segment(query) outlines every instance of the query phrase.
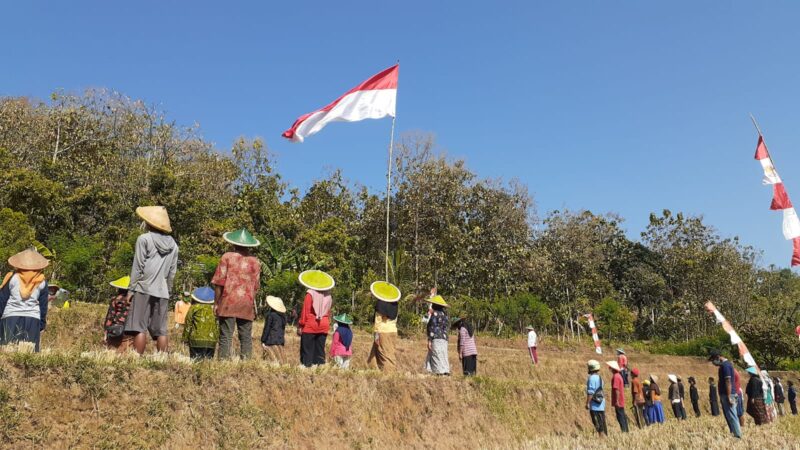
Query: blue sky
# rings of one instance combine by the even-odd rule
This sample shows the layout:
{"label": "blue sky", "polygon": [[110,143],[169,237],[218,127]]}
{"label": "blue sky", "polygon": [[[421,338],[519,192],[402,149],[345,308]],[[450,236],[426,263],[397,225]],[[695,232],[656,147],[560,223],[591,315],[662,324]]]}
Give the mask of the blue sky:
{"label": "blue sky", "polygon": [[620,213],[632,238],[645,228],[650,212],[664,209],[702,215],[725,236],[739,235],[744,242],[764,250],[763,264],[788,265],[792,245],[781,236],[781,213],[768,211],[772,190],[760,185],[761,169],[753,157],[757,137],[747,114],[757,116],[787,190],[800,201],[800,113],[799,2],[647,2],[631,1],[610,2],[429,2],[161,2],[8,2],[3,8],[0,95],[45,97],[56,88],[77,92],[89,87],[106,87],[156,104],[181,124],[200,123],[203,135],[226,151],[237,136],[261,136],[278,156],[278,168],[289,181],[303,189],[336,166],[350,179],[380,190],[384,179],[390,120],[331,125],[301,145],[285,142],[279,135],[301,114],[316,109],[379,70],[401,61],[397,128],[400,133],[417,130],[435,133],[442,148],[485,177],[517,178],[529,186],[540,212],[565,208]]}

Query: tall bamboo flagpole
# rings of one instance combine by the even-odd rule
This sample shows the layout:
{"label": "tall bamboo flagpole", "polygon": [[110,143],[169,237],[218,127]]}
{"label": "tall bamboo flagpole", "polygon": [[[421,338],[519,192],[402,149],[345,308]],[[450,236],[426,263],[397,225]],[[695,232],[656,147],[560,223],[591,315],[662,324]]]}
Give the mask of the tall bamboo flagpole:
{"label": "tall bamboo flagpole", "polygon": [[[385,230],[386,234],[385,239],[385,281],[389,282],[389,275],[388,277],[389,267],[390,227],[390,213],[391,191],[392,160],[393,156],[393,146],[396,116],[396,97],[395,99],[395,113],[392,119],[392,123],[390,135],[390,142],[388,150],[387,190],[386,191],[386,225]],[[399,67],[399,58],[396,63]],[[398,78],[398,89],[399,87],[399,76]]]}

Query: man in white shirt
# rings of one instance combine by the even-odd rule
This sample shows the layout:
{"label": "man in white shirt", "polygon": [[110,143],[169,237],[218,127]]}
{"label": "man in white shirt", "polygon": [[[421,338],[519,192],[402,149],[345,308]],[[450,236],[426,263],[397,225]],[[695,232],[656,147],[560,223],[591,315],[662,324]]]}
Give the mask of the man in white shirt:
{"label": "man in white shirt", "polygon": [[528,331],[527,343],[532,363],[536,366],[538,364],[537,341],[537,334],[532,326],[529,326],[526,328]]}

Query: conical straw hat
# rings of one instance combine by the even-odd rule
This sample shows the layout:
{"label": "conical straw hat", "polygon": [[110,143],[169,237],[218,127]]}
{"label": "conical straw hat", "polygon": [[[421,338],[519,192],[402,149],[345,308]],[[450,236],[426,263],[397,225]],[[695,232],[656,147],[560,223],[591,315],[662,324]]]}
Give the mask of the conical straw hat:
{"label": "conical straw hat", "polygon": [[125,289],[126,291],[129,287],[130,281],[130,276],[125,276],[110,282],[109,284],[113,287],[120,289]]}
{"label": "conical straw hat", "polygon": [[397,302],[401,297],[400,289],[388,282],[384,281],[376,281],[371,284],[370,289],[373,296],[380,300],[391,303],[392,302]]}
{"label": "conical straw hat", "polygon": [[427,302],[445,307],[449,307],[449,306],[445,301],[441,295],[437,295],[433,297],[426,300],[429,301]]}
{"label": "conical straw hat", "polygon": [[320,270],[308,270],[301,273],[298,278],[301,284],[308,288],[319,291],[326,291],[331,289],[335,286],[335,282],[332,276]]}
{"label": "conical straw hat", "polygon": [[172,230],[167,210],[162,206],[144,206],[136,208],[136,214],[152,227],[160,231],[171,234]]}
{"label": "conical straw hat", "polygon": [[37,251],[34,249],[27,249],[8,258],[8,264],[16,269],[25,270],[31,270],[38,271],[44,269],[49,265],[49,261]]}
{"label": "conical straw hat", "polygon": [[267,296],[266,300],[268,305],[277,312],[284,313],[286,312],[286,308],[283,302],[280,298],[273,296]]}
{"label": "conical straw hat", "polygon": [[246,247],[256,247],[260,245],[260,241],[253,236],[248,230],[242,228],[242,229],[234,231],[223,233],[223,239],[232,244],[237,246]]}

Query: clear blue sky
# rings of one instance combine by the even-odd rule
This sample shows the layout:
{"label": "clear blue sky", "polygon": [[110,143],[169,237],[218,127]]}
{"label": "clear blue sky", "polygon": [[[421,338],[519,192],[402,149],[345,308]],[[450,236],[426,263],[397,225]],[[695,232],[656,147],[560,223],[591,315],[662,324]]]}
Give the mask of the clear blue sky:
{"label": "clear blue sky", "polygon": [[744,242],[764,250],[763,264],[788,265],[792,245],[781,236],[781,213],[769,211],[771,189],[761,186],[761,169],[753,157],[757,137],[747,114],[757,115],[786,188],[800,203],[800,60],[798,56],[800,6],[797,2],[598,1],[442,2],[171,2],[9,2],[3,6],[0,95],[45,97],[57,88],[78,92],[88,87],[107,87],[158,105],[181,124],[200,123],[204,136],[226,151],[237,136],[262,136],[278,157],[278,168],[290,182],[302,188],[334,167],[341,167],[350,180],[382,189],[390,120],[331,125],[299,146],[279,137],[298,115],[316,109],[371,75],[401,59],[397,131],[423,130],[435,133],[441,146],[452,156],[462,158],[483,177],[520,178],[535,196],[540,213],[565,208],[620,213],[632,238],[645,228],[649,213],[665,208],[702,215],[725,236],[739,235]]}

